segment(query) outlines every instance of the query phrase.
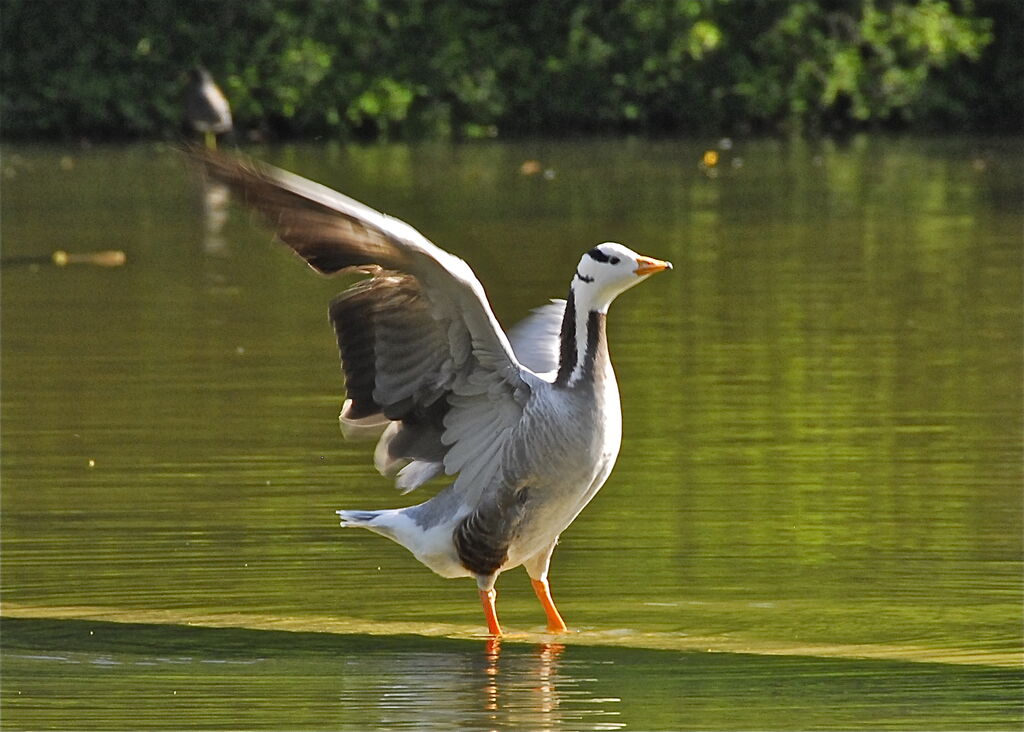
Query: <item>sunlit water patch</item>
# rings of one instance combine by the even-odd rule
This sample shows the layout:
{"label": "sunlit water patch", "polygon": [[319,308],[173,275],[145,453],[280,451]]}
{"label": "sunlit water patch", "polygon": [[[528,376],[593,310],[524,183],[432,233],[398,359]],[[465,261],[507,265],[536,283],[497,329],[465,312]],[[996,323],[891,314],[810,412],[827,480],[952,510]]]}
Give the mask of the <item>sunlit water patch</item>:
{"label": "sunlit water patch", "polygon": [[[619,298],[609,316],[609,338],[624,400],[624,446],[618,465],[604,491],[563,536],[552,567],[553,592],[571,628],[624,650],[568,643],[554,664],[611,654],[645,661],[614,665],[613,681],[592,689],[594,723],[651,727],[815,727],[796,686],[822,688],[822,703],[848,702],[841,726],[880,726],[929,706],[966,727],[990,683],[963,674],[1007,673],[1022,649],[1021,244],[1024,162],[1017,140],[864,140],[844,145],[736,141],[713,177],[699,167],[704,144],[628,142],[284,147],[253,152],[400,216],[472,263],[506,325],[565,290],[579,253],[608,238],[675,262],[675,271]],[[428,657],[467,642],[472,659],[455,658],[467,683],[486,665],[471,634],[483,625],[472,583],[441,581],[389,541],[337,528],[334,509],[400,506],[405,500],[372,470],[369,445],[341,443],[335,422],[343,391],[325,308],[342,283],[315,277],[214,190],[202,189],[176,152],[155,146],[74,148],[4,146],[2,309],[2,588],[6,606],[36,609],[32,638],[20,656],[5,658],[4,683],[19,686],[22,707],[56,727],[63,707],[51,693],[67,668],[110,670],[102,664],[62,662],[63,622],[41,620],[64,608],[101,607],[115,614],[170,612],[169,621],[223,614],[353,623],[343,634],[365,637],[365,628],[451,627],[457,639],[422,639]],[[502,649],[535,679],[543,616],[522,573],[513,571],[499,581],[501,620],[529,641]],[[205,677],[193,725],[218,727],[217,701],[263,698],[282,707],[304,687],[280,683],[283,671],[249,697],[240,676]],[[14,258],[114,249],[125,252],[124,266],[23,264]],[[133,719],[132,678],[108,674],[103,727]],[[943,662],[934,676],[913,664],[917,695],[887,697],[901,653]],[[714,687],[737,691],[744,664],[761,683],[729,709],[711,699]],[[982,717],[1001,724],[1020,719],[1020,705],[996,692]],[[359,685],[321,687],[335,700],[380,697],[389,681],[375,691]],[[332,727],[334,707],[311,703],[294,722]],[[782,658],[686,655],[705,639],[727,656],[779,649]],[[555,177],[522,176],[523,160],[539,160]],[[793,694],[771,694],[771,677],[793,678]],[[713,662],[728,673],[697,693]],[[550,727],[578,728],[581,720],[554,716]],[[87,651],[117,661],[122,647]],[[139,636],[160,647],[166,628]],[[299,666],[297,678],[314,678],[317,664]],[[683,657],[696,671],[676,684]],[[372,655],[380,639],[351,646]]]}

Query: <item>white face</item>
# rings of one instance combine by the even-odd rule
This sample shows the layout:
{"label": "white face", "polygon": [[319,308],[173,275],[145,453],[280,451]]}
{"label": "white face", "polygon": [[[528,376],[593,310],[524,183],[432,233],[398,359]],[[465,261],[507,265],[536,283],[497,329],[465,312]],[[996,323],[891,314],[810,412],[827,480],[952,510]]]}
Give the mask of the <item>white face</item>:
{"label": "white face", "polygon": [[614,298],[626,290],[642,281],[655,272],[672,268],[670,263],[643,256],[618,243],[607,242],[597,246],[583,255],[578,266],[573,284],[577,299],[587,298],[590,308],[603,312]]}

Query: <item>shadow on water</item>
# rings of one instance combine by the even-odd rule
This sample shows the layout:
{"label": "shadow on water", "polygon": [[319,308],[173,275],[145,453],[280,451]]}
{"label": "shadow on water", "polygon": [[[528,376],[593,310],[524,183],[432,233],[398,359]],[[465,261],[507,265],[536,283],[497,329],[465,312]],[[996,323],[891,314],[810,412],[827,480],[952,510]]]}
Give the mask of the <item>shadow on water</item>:
{"label": "shadow on water", "polygon": [[[3,712],[6,728],[63,728],[73,719],[77,728],[178,727],[388,729],[618,729],[839,728],[870,720],[873,728],[996,729],[1015,726],[1012,702],[1022,691],[1021,674],[1012,670],[910,663],[594,648],[548,643],[527,645],[409,636],[365,636],[77,621],[4,618],[0,625],[3,635]],[[130,715],[125,712],[126,695],[132,698]]]}

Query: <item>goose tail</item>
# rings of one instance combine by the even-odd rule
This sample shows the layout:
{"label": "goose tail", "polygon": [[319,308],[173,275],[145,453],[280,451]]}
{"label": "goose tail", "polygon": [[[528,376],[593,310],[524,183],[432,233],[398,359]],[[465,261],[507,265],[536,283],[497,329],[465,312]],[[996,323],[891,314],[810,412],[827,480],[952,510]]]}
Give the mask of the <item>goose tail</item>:
{"label": "goose tail", "polygon": [[392,540],[409,550],[419,561],[438,574],[444,577],[458,577],[471,576],[470,572],[461,564],[453,543],[451,527],[446,525],[425,528],[408,515],[409,508],[403,509],[364,510],[336,510],[343,527],[363,528]]}
{"label": "goose tail", "polygon": [[365,528],[373,530],[375,528],[373,524],[381,515],[388,512],[384,510],[339,510],[335,512],[340,517],[340,525],[343,527],[354,527]]}

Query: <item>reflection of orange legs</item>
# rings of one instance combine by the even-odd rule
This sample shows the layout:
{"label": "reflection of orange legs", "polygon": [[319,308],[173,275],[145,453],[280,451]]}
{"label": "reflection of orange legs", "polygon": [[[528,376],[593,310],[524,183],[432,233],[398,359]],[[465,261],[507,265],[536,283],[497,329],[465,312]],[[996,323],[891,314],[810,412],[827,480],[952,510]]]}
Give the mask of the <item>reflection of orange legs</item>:
{"label": "reflection of orange legs", "polygon": [[552,714],[559,705],[559,700],[555,683],[557,668],[556,661],[566,646],[555,643],[542,643],[537,647],[540,664],[538,671],[540,686],[535,690],[539,692],[539,710],[543,715],[544,729],[553,729],[555,720]]}
{"label": "reflection of orange legs", "polygon": [[501,637],[492,637],[487,639],[485,646],[485,653],[488,660],[488,675],[494,675],[497,671],[497,662],[500,657],[501,649]]}
{"label": "reflection of orange legs", "polygon": [[[486,697],[485,710],[495,712],[499,709],[498,700],[498,687],[497,682],[498,668],[501,646],[501,637],[492,635],[487,641],[485,647],[485,656],[487,661],[485,689]],[[495,715],[491,715],[491,719],[495,719]]]}
{"label": "reflection of orange legs", "polygon": [[489,632],[493,636],[502,636],[501,628],[498,622],[495,606],[496,591],[493,588],[489,590],[480,590],[479,593],[482,605],[484,610]]}
{"label": "reflection of orange legs", "polygon": [[551,632],[567,632],[567,627],[554,604],[550,592],[549,584],[546,579],[531,579],[531,583],[536,595],[540,601],[547,617],[548,623],[548,630]]}

